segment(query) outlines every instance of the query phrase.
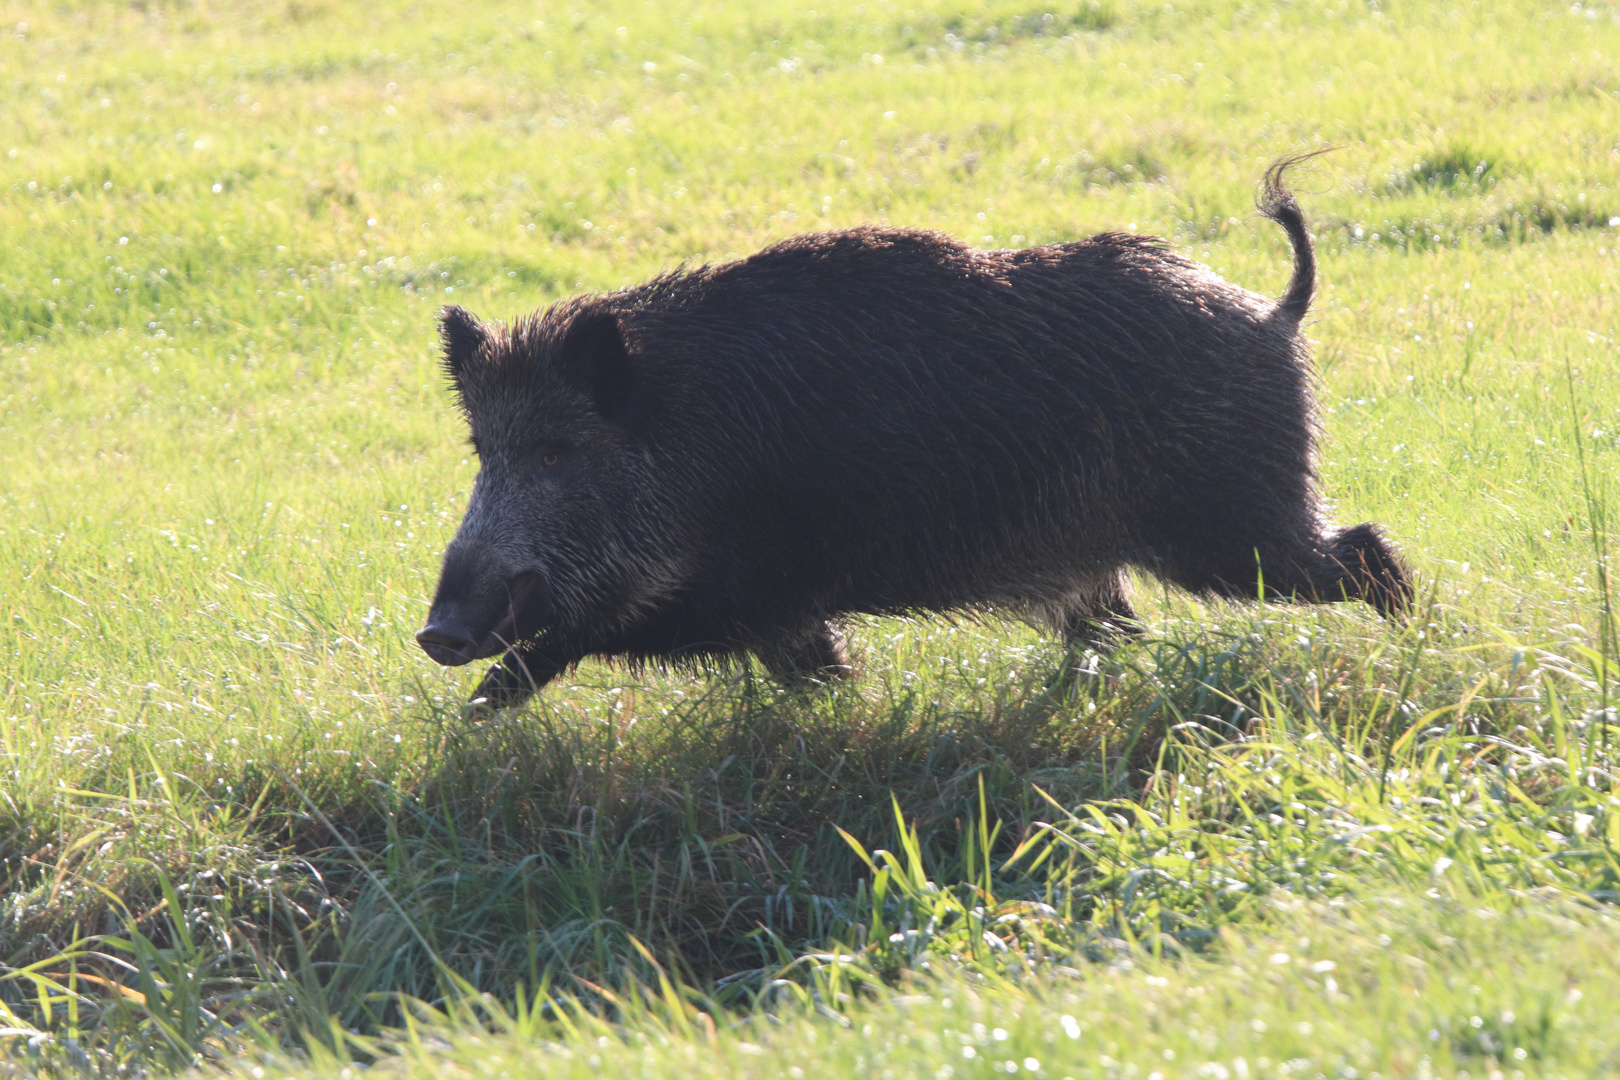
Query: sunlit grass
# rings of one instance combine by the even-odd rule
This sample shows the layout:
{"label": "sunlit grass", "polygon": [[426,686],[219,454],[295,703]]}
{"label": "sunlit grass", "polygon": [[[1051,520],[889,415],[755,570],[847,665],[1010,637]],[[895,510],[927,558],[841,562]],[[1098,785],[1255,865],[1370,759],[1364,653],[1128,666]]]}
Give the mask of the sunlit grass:
{"label": "sunlit grass", "polygon": [[[1123,948],[1107,960],[1058,973],[1037,985],[947,979],[877,1003],[840,1002],[842,1010],[781,1007],[785,1025],[759,1016],[709,1029],[704,1001],[670,1003],[653,989],[619,1026],[567,1008],[495,1009],[466,1000],[443,1014],[421,1008],[418,1025],[397,1044],[407,1076],[452,1075],[459,1070],[568,1076],[639,1070],[646,1075],[683,1075],[697,1068],[716,1076],[882,1075],[920,1077],[1026,1074],[1057,1077],[1202,1077],[1547,1075],[1604,1071],[1615,1044],[1609,1009],[1617,944],[1612,919],[1593,912],[1555,907],[1503,912],[1469,902],[1384,895],[1356,909],[1294,902],[1279,909],[1261,934],[1230,938],[1219,962],[1159,958]],[[293,1075],[336,1072],[339,1062],[322,1053],[317,1066]]]}

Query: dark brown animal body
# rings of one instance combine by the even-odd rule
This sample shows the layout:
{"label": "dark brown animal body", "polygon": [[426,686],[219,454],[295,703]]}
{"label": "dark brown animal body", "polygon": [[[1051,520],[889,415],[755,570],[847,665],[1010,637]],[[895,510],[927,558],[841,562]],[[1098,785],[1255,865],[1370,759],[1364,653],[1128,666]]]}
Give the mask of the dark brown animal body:
{"label": "dark brown animal body", "polygon": [[1412,588],[1402,565],[1371,524],[1335,532],[1326,522],[1315,479],[1312,377],[1300,325],[1315,286],[1310,237],[1274,169],[1261,209],[1289,232],[1296,266],[1286,294],[1276,302],[1229,283],[1150,238],[1117,234],[1024,250],[978,251],[934,232],[870,228],[795,237],[741,261],[671,275],[638,287],[569,300],[508,326],[484,324],[459,307],[441,313],[446,365],[472,429],[482,466],[419,643],[441,664],[502,656],[477,693],[495,705],[513,704],[586,655],[695,662],[753,652],[785,680],[836,675],[846,663],[836,622],[841,615],[992,609],[1036,621],[1074,642],[1103,647],[1140,629],[1126,594],[1126,569],[1136,567],[1200,595],[1328,601],[1361,598],[1389,616],[1408,606]]}

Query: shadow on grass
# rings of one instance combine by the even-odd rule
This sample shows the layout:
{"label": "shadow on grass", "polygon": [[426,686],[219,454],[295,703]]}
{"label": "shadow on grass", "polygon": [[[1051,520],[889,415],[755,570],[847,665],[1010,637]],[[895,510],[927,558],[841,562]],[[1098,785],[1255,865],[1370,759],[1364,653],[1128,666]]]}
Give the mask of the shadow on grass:
{"label": "shadow on grass", "polygon": [[[1237,734],[1252,711],[1258,638],[1137,645],[1112,658],[1039,651],[1021,671],[963,700],[937,677],[912,683],[890,676],[803,696],[787,693],[749,671],[718,679],[689,700],[622,688],[600,709],[547,700],[479,722],[442,710],[424,718],[439,729],[443,760],[408,788],[376,786],[365,803],[341,807],[296,837],[339,911],[311,944],[348,1022],[376,1024],[365,995],[386,989],[431,999],[442,980],[436,957],[481,990],[502,992],[520,978],[532,986],[564,974],[609,983],[626,968],[647,971],[633,936],[692,985],[751,984],[790,954],[853,935],[868,906],[861,893],[870,871],[839,834],[841,829],[872,850],[897,846],[896,811],[917,832],[924,871],[936,881],[968,880],[978,874],[974,829],[982,812],[1003,825],[990,853],[999,864],[1052,808],[1036,787],[1066,806],[1138,796],[1160,760],[1164,733],[1178,723]],[[1039,880],[1014,873],[993,884],[1003,897],[1038,896]]]}

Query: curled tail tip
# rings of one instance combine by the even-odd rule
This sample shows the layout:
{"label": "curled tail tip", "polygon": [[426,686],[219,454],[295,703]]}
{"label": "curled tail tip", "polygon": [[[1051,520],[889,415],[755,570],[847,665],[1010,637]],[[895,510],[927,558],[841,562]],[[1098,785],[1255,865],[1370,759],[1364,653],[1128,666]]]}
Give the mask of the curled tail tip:
{"label": "curled tail tip", "polygon": [[1256,205],[1263,215],[1273,220],[1281,221],[1283,216],[1302,216],[1298,203],[1285,181],[1286,172],[1300,163],[1333,151],[1336,147],[1328,147],[1289,155],[1274,161],[1266,170]]}
{"label": "curled tail tip", "polygon": [[1329,148],[1287,156],[1273,163],[1266,172],[1256,204],[1261,214],[1282,226],[1288,234],[1294,257],[1293,275],[1284,294],[1277,302],[1278,313],[1296,324],[1301,323],[1309,310],[1315,291],[1315,260],[1313,244],[1301,209],[1285,182],[1285,174],[1294,165],[1327,152]]}
{"label": "curled tail tip", "polygon": [[1276,221],[1289,212],[1298,213],[1298,205],[1292,193],[1284,184],[1284,173],[1292,162],[1289,158],[1275,163],[1269,167],[1264,177],[1256,205],[1259,212],[1269,219]]}

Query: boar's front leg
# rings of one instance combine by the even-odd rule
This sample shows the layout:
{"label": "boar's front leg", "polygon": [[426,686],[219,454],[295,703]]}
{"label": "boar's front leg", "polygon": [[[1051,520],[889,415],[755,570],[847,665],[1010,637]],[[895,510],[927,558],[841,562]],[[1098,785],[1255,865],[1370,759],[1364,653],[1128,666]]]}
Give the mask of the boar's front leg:
{"label": "boar's front leg", "polygon": [[1109,653],[1125,642],[1141,637],[1145,630],[1130,601],[1124,576],[1121,572],[1099,586],[1095,594],[1078,603],[1073,603],[1065,613],[1062,628],[1064,643],[1070,649],[1092,649],[1101,653]]}
{"label": "boar's front leg", "polygon": [[1147,630],[1131,605],[1125,573],[1121,571],[1106,575],[1091,592],[1069,596],[1058,618],[1056,628],[1061,634],[1067,655],[1047,682],[1047,689],[1066,698],[1077,686],[1083,672],[1096,670],[1079,655],[1086,651],[1108,655],[1125,643],[1141,638]]}
{"label": "boar's front leg", "polygon": [[792,688],[805,688],[822,684],[834,678],[846,678],[853,674],[843,634],[832,622],[822,622],[800,636],[781,636],[755,647],[756,654],[775,678]]}
{"label": "boar's front leg", "polygon": [[566,657],[547,651],[537,643],[521,643],[507,652],[499,663],[489,670],[470,699],[469,705],[493,709],[511,708],[522,704],[573,663],[577,662],[578,657]]}

